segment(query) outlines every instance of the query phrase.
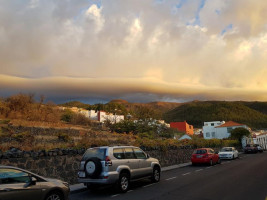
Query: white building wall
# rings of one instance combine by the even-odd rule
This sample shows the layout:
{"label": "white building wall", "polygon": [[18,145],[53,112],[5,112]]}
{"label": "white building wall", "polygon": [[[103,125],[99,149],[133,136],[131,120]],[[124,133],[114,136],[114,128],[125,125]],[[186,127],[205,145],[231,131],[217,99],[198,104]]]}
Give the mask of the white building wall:
{"label": "white building wall", "polygon": [[256,136],[255,141],[256,139],[255,143],[260,145],[264,150],[267,150],[267,133],[264,135],[262,135]]}
{"label": "white building wall", "polygon": [[124,115],[117,115],[109,114],[103,111],[100,111],[100,120],[98,121],[102,122],[106,122],[104,121],[108,120],[112,123],[117,123],[123,120],[124,120]]}
{"label": "white building wall", "polygon": [[216,138],[219,139],[227,138],[231,136],[231,131],[236,128],[241,127],[248,129],[249,128],[245,125],[243,125],[239,126],[225,127],[217,127],[216,130]]}
{"label": "white building wall", "polygon": [[203,135],[204,139],[209,139],[216,138],[218,137],[216,132],[216,128],[215,127],[219,126],[225,123],[225,121],[214,121],[210,122],[204,122],[203,131]]}
{"label": "white building wall", "polygon": [[89,118],[89,119],[94,120],[98,120],[98,110],[97,112],[94,110],[90,110],[89,112],[88,110]]}

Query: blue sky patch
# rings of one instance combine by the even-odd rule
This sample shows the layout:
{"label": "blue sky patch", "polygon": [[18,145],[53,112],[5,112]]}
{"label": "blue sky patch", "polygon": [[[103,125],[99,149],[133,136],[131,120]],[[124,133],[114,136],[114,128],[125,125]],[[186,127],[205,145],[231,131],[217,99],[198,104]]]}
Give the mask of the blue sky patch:
{"label": "blue sky patch", "polygon": [[227,25],[221,32],[221,35],[223,35],[228,31],[233,29],[233,24],[231,24]]}

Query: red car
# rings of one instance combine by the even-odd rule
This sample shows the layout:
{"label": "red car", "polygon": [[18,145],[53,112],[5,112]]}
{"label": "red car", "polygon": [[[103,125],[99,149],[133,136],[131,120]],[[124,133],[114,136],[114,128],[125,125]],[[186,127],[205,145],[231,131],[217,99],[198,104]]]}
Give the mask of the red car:
{"label": "red car", "polygon": [[192,165],[201,164],[205,163],[211,165],[218,164],[222,163],[221,162],[219,155],[215,153],[213,149],[209,148],[201,148],[194,150],[194,151],[191,158]]}

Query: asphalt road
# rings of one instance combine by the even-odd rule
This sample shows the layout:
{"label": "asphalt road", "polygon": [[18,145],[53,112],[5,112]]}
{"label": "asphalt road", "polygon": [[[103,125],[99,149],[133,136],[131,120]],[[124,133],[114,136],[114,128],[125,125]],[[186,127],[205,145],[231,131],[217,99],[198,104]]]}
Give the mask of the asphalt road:
{"label": "asphalt road", "polygon": [[89,190],[70,195],[70,200],[84,200],[101,199],[124,200],[172,200],[176,199],[183,200],[267,200],[267,152],[254,154],[244,154],[238,159],[227,161],[222,161],[222,164],[213,166],[208,166],[204,165],[198,166],[189,166],[168,171],[162,173],[161,180],[159,183],[153,184],[148,180],[144,180],[132,183],[129,191],[124,194],[119,194],[111,187],[103,187],[93,192]]}

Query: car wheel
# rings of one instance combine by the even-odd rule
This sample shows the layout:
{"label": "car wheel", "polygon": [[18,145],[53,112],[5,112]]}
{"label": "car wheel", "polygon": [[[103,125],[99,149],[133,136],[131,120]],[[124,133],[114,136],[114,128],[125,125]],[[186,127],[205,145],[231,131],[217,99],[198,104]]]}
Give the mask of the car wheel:
{"label": "car wheel", "polygon": [[126,173],[122,173],[119,178],[118,187],[119,191],[123,193],[127,192],[129,188],[129,183],[130,179],[128,174]]}
{"label": "car wheel", "polygon": [[222,159],[218,158],[217,164],[221,164],[221,160]]}
{"label": "car wheel", "polygon": [[192,166],[197,166],[195,165],[197,164],[192,162]]}
{"label": "car wheel", "polygon": [[210,166],[213,166],[213,160],[211,159],[209,163]]}
{"label": "car wheel", "polygon": [[59,192],[56,191],[54,192],[49,193],[45,200],[63,200],[64,199],[62,194]]}
{"label": "car wheel", "polygon": [[156,166],[155,168],[154,166],[152,178],[152,182],[159,182],[160,180],[160,174],[161,176],[160,168]]}
{"label": "car wheel", "polygon": [[101,160],[95,157],[89,159],[85,162],[84,169],[85,171],[87,176],[91,178],[97,178],[100,174],[102,170],[102,167]]}
{"label": "car wheel", "polygon": [[235,158],[234,155],[233,153],[232,160],[236,159]]}

